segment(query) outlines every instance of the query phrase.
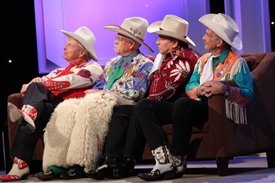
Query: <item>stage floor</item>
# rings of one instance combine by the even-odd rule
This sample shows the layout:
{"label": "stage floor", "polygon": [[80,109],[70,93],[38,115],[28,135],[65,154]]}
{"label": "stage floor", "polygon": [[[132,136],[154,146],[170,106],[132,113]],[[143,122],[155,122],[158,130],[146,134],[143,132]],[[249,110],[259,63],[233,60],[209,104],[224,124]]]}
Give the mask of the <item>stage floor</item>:
{"label": "stage floor", "polygon": [[[218,176],[216,172],[217,172],[215,161],[210,160],[204,161],[188,161],[188,168],[186,174],[184,174],[182,178],[166,181],[160,181],[166,183],[178,183],[182,182],[191,183],[271,183],[275,183],[275,168],[268,169],[266,159],[265,157],[253,156],[244,156],[242,157],[237,157],[234,159],[230,160],[229,165],[230,168],[229,175],[225,176]],[[85,178],[67,181],[57,180],[49,181],[52,182],[60,183],[65,182],[82,183],[97,182],[120,183],[145,182],[136,176],[135,176],[124,179],[114,180],[104,180],[100,181],[89,178]],[[143,171],[150,170],[153,165],[149,164],[144,165],[140,164],[135,167],[139,171]],[[22,181],[20,182],[44,182],[40,181],[32,175],[30,175],[28,180]]]}

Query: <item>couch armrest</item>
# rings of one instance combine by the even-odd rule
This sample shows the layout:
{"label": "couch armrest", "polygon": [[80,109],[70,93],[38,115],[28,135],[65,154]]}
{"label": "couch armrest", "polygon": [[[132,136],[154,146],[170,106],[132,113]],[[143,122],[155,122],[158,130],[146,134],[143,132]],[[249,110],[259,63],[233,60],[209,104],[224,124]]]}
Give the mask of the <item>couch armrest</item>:
{"label": "couch armrest", "polygon": [[[234,126],[233,122],[229,120],[226,118],[225,107],[225,97],[221,95],[217,95],[210,97],[208,100],[208,121],[206,126],[204,127],[207,127],[209,132],[211,132],[202,140],[211,141],[211,143],[212,147],[208,147],[209,149],[211,155],[209,156],[213,156],[213,154],[216,154],[216,157],[222,157],[224,156],[225,144],[231,143],[229,142],[228,141],[228,137],[234,134],[231,129],[232,126]],[[209,143],[205,143],[208,144],[209,146]]]}
{"label": "couch armrest", "polygon": [[[215,158],[232,157],[238,155],[243,155],[255,153],[264,151],[273,144],[270,140],[275,138],[271,137],[270,132],[272,128],[267,119],[263,121],[265,122],[259,123],[258,118],[260,111],[251,113],[248,107],[247,109],[248,125],[244,125],[236,124],[233,121],[226,118],[225,109],[225,98],[220,95],[209,98],[208,103],[209,108],[208,115],[209,120],[207,122],[204,127],[208,129],[208,132],[203,135],[202,141],[197,153],[198,157],[202,158],[206,158],[217,157]],[[255,119],[251,119],[252,114]]]}
{"label": "couch armrest", "polygon": [[[14,123],[11,122],[9,118],[9,114],[7,118],[8,132],[8,136],[9,148],[10,150],[16,136],[17,131],[18,127],[18,125]],[[15,105],[19,108],[21,108],[23,102],[21,93],[14,93],[10,95],[9,94],[7,101],[8,102],[10,102]]]}
{"label": "couch armrest", "polygon": [[[12,123],[8,117],[7,119],[8,135],[9,149],[11,149],[13,143],[16,137],[17,132],[19,125],[15,123]],[[7,102],[10,102],[17,106],[20,109],[23,105],[23,99],[21,93],[14,93],[10,95],[9,95],[7,99]],[[44,147],[42,138],[40,139],[39,139],[37,144],[36,145],[33,155],[33,160],[42,160],[43,151],[43,147]]]}
{"label": "couch armrest", "polygon": [[23,100],[22,102],[22,97],[21,93],[14,93],[10,95],[9,94],[7,101],[8,102],[10,102],[17,106],[19,108],[23,107],[22,106]]}
{"label": "couch armrest", "polygon": [[[238,153],[239,149],[243,149],[240,144],[244,140],[242,130],[247,127],[243,125],[237,125],[232,121],[226,118],[225,109],[225,100],[224,96],[220,95],[216,95],[208,98],[208,120],[205,124],[203,128],[204,133],[199,146],[196,152],[195,158],[218,158],[231,157]],[[241,142],[239,143],[233,143],[235,142]]]}

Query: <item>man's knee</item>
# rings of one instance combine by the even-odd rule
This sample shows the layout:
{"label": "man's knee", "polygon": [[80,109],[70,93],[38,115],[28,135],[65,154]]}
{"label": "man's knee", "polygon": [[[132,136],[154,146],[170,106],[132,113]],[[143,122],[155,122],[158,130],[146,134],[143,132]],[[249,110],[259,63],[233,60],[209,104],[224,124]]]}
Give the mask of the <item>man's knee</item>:
{"label": "man's knee", "polygon": [[30,83],[30,85],[28,87],[28,89],[45,89],[45,88],[42,83],[34,82]]}
{"label": "man's knee", "polygon": [[175,101],[174,109],[178,109],[185,110],[189,108],[190,108],[190,105],[191,107],[193,102],[192,99],[186,97],[182,97],[178,99]]}
{"label": "man's knee", "polygon": [[135,106],[134,111],[139,114],[143,114],[142,113],[147,111],[151,109],[149,108],[152,108],[152,100],[148,99],[143,99],[139,101]]}

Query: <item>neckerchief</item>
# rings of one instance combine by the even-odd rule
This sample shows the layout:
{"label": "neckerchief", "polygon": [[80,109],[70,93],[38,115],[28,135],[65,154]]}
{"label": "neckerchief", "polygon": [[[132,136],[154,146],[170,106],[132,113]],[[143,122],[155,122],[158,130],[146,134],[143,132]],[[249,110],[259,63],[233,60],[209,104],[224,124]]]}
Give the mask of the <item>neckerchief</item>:
{"label": "neckerchief", "polygon": [[111,66],[112,68],[108,74],[108,80],[105,85],[104,89],[110,89],[117,79],[118,80],[124,73],[124,72],[131,64],[132,59],[139,54],[140,54],[140,51],[137,51],[135,52],[129,56],[125,57],[121,57],[116,64],[111,64]]}

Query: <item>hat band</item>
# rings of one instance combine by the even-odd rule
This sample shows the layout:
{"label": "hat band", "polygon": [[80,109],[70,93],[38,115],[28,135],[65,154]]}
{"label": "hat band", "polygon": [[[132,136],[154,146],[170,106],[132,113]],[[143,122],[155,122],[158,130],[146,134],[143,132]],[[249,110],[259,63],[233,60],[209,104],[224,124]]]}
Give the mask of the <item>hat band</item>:
{"label": "hat band", "polygon": [[[164,28],[159,27],[159,30],[165,31],[167,30],[162,29]],[[181,37],[186,38],[188,37],[184,35]],[[166,31],[172,33],[174,32],[168,31]]]}
{"label": "hat band", "polygon": [[[141,42],[143,42],[143,39],[139,37],[135,36],[136,35],[131,32],[121,27],[118,27],[123,30],[129,34],[137,39]],[[131,39],[131,38],[130,37],[130,39]]]}

